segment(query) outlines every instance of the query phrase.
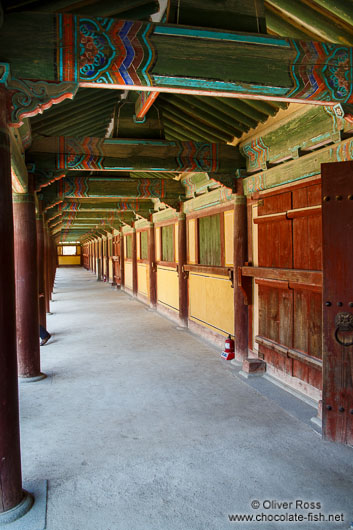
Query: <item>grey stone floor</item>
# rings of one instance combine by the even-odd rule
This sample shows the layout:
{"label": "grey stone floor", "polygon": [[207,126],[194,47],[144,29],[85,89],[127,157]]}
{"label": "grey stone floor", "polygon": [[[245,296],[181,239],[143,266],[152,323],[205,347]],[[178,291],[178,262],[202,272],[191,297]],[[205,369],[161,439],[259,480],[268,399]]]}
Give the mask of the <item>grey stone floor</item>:
{"label": "grey stone floor", "polygon": [[[42,349],[42,368],[50,377],[38,383],[21,385],[21,425],[23,472],[25,480],[49,479],[47,530],[182,530],[265,529],[316,528],[322,530],[350,527],[353,516],[353,449],[324,442],[310,426],[289,414],[277,403],[263,396],[225,366],[217,351],[131,298],[96,280],[93,274],[82,269],[58,269],[52,316],[48,316],[48,327],[53,339]],[[299,500],[321,502],[321,509],[297,510],[301,514],[343,514],[344,522],[266,522],[239,523],[229,521],[229,514],[261,514],[283,516],[296,510],[268,509],[266,500],[295,502]],[[260,509],[251,509],[251,500],[260,500]]]}

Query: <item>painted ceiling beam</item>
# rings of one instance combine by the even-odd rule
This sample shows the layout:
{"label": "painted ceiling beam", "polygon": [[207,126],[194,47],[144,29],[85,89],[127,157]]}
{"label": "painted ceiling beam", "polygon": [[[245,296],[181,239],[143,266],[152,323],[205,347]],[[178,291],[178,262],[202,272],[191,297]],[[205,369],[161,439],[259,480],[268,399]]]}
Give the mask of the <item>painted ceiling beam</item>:
{"label": "painted ceiling beam", "polygon": [[113,212],[111,211],[104,214],[96,212],[92,213],[86,212],[81,212],[62,214],[61,217],[61,221],[64,222],[71,221],[78,224],[88,224],[97,222],[101,221],[110,222],[119,221],[123,221],[127,222],[136,220],[137,218],[134,212]]}
{"label": "painted ceiling beam", "polygon": [[152,200],[140,199],[133,200],[129,199],[117,201],[111,201],[107,202],[102,199],[101,201],[95,198],[95,202],[89,202],[84,199],[79,199],[77,200],[69,200],[62,203],[58,208],[58,212],[72,211],[89,212],[93,211],[97,212],[116,211],[120,212],[133,211],[141,215],[140,212],[147,212],[152,213],[154,210],[154,204]]}
{"label": "painted ceiling beam", "polygon": [[70,176],[47,187],[42,189],[43,201],[43,209],[45,211],[65,202],[68,199],[97,199],[99,203],[104,197],[112,201],[115,199],[123,201],[146,199],[150,200],[155,198],[173,207],[177,207],[181,201],[185,199],[185,190],[180,181],[173,180],[151,179],[126,179],[112,178],[108,179],[91,177],[74,177]]}
{"label": "painted ceiling beam", "polygon": [[[24,118],[32,116],[67,98],[72,98],[80,86],[91,87],[211,95],[226,97],[241,97],[317,103],[342,103],[353,102],[352,85],[352,48],[344,45],[330,45],[320,42],[307,42],[264,34],[247,34],[230,31],[103,18],[83,17],[66,14],[53,15],[26,13],[7,14],[0,35],[0,47],[3,51],[3,64],[0,77],[9,90],[8,122],[17,127]],[[101,45],[99,62],[90,43],[99,41]]]}
{"label": "painted ceiling beam", "polygon": [[27,153],[27,161],[34,164],[36,169],[55,171],[56,170],[66,170],[109,171],[115,170],[173,172],[223,172],[227,173],[245,167],[244,160],[237,147],[226,145],[195,142],[184,142],[161,140],[146,140],[111,138],[107,139],[90,137],[80,139],[75,137],[61,137],[54,137],[36,138],[32,143],[31,149]]}

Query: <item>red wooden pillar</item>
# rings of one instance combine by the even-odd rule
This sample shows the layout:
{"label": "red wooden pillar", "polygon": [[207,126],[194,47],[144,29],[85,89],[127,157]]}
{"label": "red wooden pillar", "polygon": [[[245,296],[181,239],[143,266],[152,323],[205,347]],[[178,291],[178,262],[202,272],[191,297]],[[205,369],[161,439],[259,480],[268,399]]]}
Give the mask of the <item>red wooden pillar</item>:
{"label": "red wooden pillar", "polygon": [[188,275],[184,270],[184,266],[187,261],[187,257],[186,224],[186,217],[184,213],[178,213],[178,265],[179,287],[179,316],[181,323],[187,326],[188,320]]}
{"label": "red wooden pillar", "polygon": [[353,446],[353,269],[352,265],[353,259],[353,162],[348,162],[326,164],[322,164],[322,198],[323,268],[323,405],[322,409],[323,421],[323,435],[325,439]]}
{"label": "red wooden pillar", "polygon": [[0,241],[0,261],[1,265],[0,274],[0,414],[0,524],[14,521],[29,510],[33,501],[22,489],[19,420],[18,391],[18,379],[16,349],[15,279],[14,262],[13,210],[11,192],[11,175],[10,146],[6,120],[6,91],[0,88]]}
{"label": "red wooden pillar", "polygon": [[137,295],[138,290],[137,277],[137,245],[136,230],[137,229],[133,228],[132,237],[132,272],[133,294]]}
{"label": "red wooden pillar", "polygon": [[96,272],[97,280],[101,280],[102,278],[101,274],[102,274],[101,266],[102,260],[102,253],[101,244],[102,242],[100,238],[98,238],[96,242]]}
{"label": "red wooden pillar", "polygon": [[92,271],[94,274],[95,270],[95,241],[93,238],[92,243]]}
{"label": "red wooden pillar", "polygon": [[155,250],[155,232],[154,223],[150,223],[148,230],[148,251],[149,281],[150,303],[151,307],[155,307],[157,303],[156,265]]}
{"label": "red wooden pillar", "polygon": [[40,200],[39,203],[39,210],[37,214],[36,222],[37,234],[37,257],[38,279],[39,307],[39,320],[41,325],[46,329],[46,310],[45,287],[45,259],[44,255],[45,249],[45,242],[44,223]]}
{"label": "red wooden pillar", "polygon": [[53,289],[55,274],[55,265],[54,261],[55,245],[53,240],[50,234],[50,230],[48,228],[49,240],[49,296],[50,302],[52,299]]}
{"label": "red wooden pillar", "polygon": [[36,224],[34,194],[32,190],[26,194],[16,195],[13,198],[14,232],[15,266],[16,292],[16,317],[18,370],[19,376],[29,381],[36,381],[45,377],[40,370],[39,323],[38,284],[37,259]]}
{"label": "red wooden pillar", "polygon": [[238,269],[243,266],[247,260],[247,212],[246,197],[242,194],[243,190],[242,182],[240,180],[238,183],[240,193],[235,197],[234,218],[234,318],[235,340],[235,349],[238,359],[242,360],[248,357],[248,307],[244,301],[244,297],[238,282]]}
{"label": "red wooden pillar", "polygon": [[92,271],[94,274],[95,270],[95,241],[93,238],[92,243]]}
{"label": "red wooden pillar", "polygon": [[104,247],[103,243],[103,239],[104,238],[100,237],[98,245],[99,245],[99,265],[98,272],[99,270],[98,280],[103,280],[103,270],[104,252],[103,247]]}
{"label": "red wooden pillar", "polygon": [[125,284],[125,261],[124,242],[124,238],[123,233],[124,232],[120,231],[119,244],[120,249],[119,258],[120,266],[119,264],[120,276],[120,287],[119,285],[116,287],[121,288],[119,287],[124,288]]}
{"label": "red wooden pillar", "polygon": [[101,260],[102,264],[102,277],[101,279],[103,280],[105,272],[105,259],[106,253],[105,255],[106,250],[106,246],[104,237],[103,236],[101,240],[102,258]]}
{"label": "red wooden pillar", "polygon": [[109,240],[107,235],[105,242],[105,263],[106,277],[106,281],[109,282],[109,244]]}
{"label": "red wooden pillar", "polygon": [[49,238],[50,238],[47,224],[44,220],[44,263],[45,287],[45,297],[46,313],[50,313],[50,274],[49,270],[50,266],[50,243]]}
{"label": "red wooden pillar", "polygon": [[55,242],[53,238],[51,239],[52,245],[52,294],[54,290],[54,285],[56,273],[57,263],[57,251]]}
{"label": "red wooden pillar", "polygon": [[97,240],[95,239],[93,244],[94,254],[93,265],[94,265],[93,269],[95,274],[97,273]]}

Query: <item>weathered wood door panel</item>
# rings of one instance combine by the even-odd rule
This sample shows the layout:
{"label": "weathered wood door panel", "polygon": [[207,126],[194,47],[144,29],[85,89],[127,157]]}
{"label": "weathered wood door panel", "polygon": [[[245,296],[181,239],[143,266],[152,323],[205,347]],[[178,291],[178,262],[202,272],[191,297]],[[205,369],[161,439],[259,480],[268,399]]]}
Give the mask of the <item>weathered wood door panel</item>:
{"label": "weathered wood door panel", "polygon": [[283,269],[293,269],[317,272],[322,270],[321,183],[315,182],[283,191],[277,190],[273,195],[268,193],[261,197],[258,209],[259,217],[253,220],[258,227],[258,266],[270,268],[272,277],[279,280],[271,280],[255,279],[258,287],[259,321],[259,334],[255,339],[259,346],[259,352],[267,362],[275,368],[318,389],[322,389],[322,292],[321,285],[309,283],[304,280],[283,281],[282,274]]}
{"label": "weathered wood door panel", "polygon": [[291,223],[286,217],[286,213],[281,216],[274,216],[262,218],[260,217],[255,220],[258,225],[259,251],[259,266],[269,267],[292,268],[293,264],[292,249],[292,234]]}
{"label": "weathered wood door panel", "polygon": [[323,371],[323,434],[326,439],[346,444],[353,445],[353,163],[349,162],[322,164],[322,193],[323,201],[322,205],[323,237]]}

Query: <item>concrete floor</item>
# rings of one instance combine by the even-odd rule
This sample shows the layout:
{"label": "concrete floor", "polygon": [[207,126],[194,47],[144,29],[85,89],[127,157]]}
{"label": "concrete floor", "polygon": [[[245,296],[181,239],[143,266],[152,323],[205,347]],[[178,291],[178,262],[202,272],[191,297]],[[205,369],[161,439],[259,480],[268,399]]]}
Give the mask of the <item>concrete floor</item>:
{"label": "concrete floor", "polygon": [[[58,269],[52,314],[48,319],[48,327],[53,339],[42,349],[42,368],[50,377],[38,383],[21,385],[22,447],[24,480],[49,479],[47,530],[184,530],[263,529],[314,528],[322,530],[350,527],[353,516],[353,449],[324,442],[311,427],[295,418],[273,401],[263,396],[227,368],[215,350],[187,332],[177,330],[175,325],[126,295],[96,280],[93,274],[82,269]],[[321,509],[296,510],[301,513],[344,514],[344,523],[264,523],[229,523],[228,514],[284,514],[293,510],[252,509],[250,503],[254,499],[284,501],[315,501],[321,503]]]}

